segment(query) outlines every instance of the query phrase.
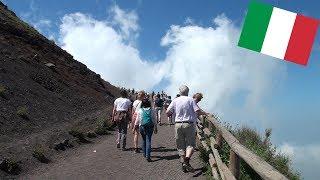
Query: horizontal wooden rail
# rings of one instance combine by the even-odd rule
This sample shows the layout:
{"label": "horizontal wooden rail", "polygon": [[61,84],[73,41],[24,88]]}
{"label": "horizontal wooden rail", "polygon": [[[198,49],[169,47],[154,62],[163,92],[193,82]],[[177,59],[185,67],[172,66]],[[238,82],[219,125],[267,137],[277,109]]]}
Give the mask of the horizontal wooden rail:
{"label": "horizontal wooden rail", "polygon": [[[246,162],[261,178],[269,180],[287,180],[287,178],[282,174],[261,158],[252,152],[244,146],[224,127],[217,121],[217,117],[211,116],[212,117],[202,118],[198,121],[198,126],[197,131],[199,140],[201,137],[201,143],[207,151],[208,147],[210,147],[214,158],[214,162],[216,163],[217,169],[220,175],[221,179],[239,179],[240,175],[240,159]],[[230,152],[229,167],[226,166],[221,160],[218,150],[222,145],[222,139],[224,139],[231,148]],[[216,140],[212,135],[210,128],[214,128],[216,132]],[[206,142],[210,142],[208,146]]]}

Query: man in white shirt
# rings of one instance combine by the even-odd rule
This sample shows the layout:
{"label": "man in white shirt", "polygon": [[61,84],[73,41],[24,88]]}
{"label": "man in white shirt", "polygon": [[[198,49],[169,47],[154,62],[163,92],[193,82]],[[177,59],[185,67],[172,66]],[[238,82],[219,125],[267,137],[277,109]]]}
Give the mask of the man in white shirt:
{"label": "man in white shirt", "polygon": [[114,105],[112,117],[113,122],[115,122],[116,123],[118,127],[117,140],[117,148],[120,148],[120,143],[122,140],[122,150],[126,150],[126,138],[128,122],[131,120],[131,101],[127,98],[128,96],[127,91],[123,90],[121,90],[120,95],[121,93],[121,97],[116,99],[114,102]]}
{"label": "man in white shirt", "polygon": [[166,112],[168,116],[171,116],[174,112],[175,116],[175,135],[177,147],[180,156],[182,161],[182,170],[185,172],[194,172],[194,170],[190,164],[189,161],[193,153],[196,142],[195,138],[196,136],[196,127],[195,127],[197,119],[197,113],[200,113],[201,111],[195,102],[192,97],[188,97],[189,89],[187,86],[183,85],[179,89],[181,96],[174,99],[170,104]]}

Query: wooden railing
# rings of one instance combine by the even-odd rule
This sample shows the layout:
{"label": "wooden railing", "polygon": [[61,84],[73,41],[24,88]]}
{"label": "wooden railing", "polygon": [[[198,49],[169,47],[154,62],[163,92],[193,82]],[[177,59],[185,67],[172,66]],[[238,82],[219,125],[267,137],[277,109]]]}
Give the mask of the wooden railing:
{"label": "wooden railing", "polygon": [[[197,135],[203,147],[209,155],[209,163],[212,170],[212,175],[214,179],[231,180],[239,179],[240,175],[240,161],[241,159],[247,163],[262,179],[275,180],[288,180],[285,176],[279,172],[265,161],[242,145],[232,134],[217,121],[218,117],[214,115],[204,118],[203,117],[199,118],[197,128]],[[218,150],[222,147],[223,139],[227,143],[230,148],[229,162],[228,166],[222,161]],[[212,132],[212,131],[213,129],[215,132],[215,139]]]}

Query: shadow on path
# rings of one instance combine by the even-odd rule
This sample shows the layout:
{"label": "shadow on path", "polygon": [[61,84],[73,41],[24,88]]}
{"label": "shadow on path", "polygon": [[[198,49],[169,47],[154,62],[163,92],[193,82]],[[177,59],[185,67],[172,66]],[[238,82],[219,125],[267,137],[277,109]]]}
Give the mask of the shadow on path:
{"label": "shadow on path", "polygon": [[[207,170],[207,168],[205,167],[201,167],[203,168],[199,168],[195,169],[195,172],[197,172],[195,175],[192,176],[194,177],[198,177],[204,174]],[[196,171],[200,171],[198,172]]]}
{"label": "shadow on path", "polygon": [[159,147],[157,148],[152,148],[152,152],[173,152],[178,150],[174,148],[172,148],[171,149],[164,147]]}
{"label": "shadow on path", "polygon": [[154,162],[162,160],[175,160],[180,158],[178,154],[173,154],[175,155],[161,156],[151,156],[151,158],[158,158],[154,160],[152,161]]}

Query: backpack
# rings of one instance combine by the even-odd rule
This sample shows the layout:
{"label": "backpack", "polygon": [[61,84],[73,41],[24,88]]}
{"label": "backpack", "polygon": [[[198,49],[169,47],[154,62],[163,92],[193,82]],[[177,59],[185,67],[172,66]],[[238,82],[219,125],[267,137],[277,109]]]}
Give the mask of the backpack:
{"label": "backpack", "polygon": [[156,99],[155,101],[155,105],[158,107],[162,107],[163,105],[163,100],[161,99]]}
{"label": "backpack", "polygon": [[152,113],[151,108],[146,110],[147,109],[141,108],[141,113],[142,111],[141,116],[141,125],[144,126],[149,125],[153,125],[152,117]]}

